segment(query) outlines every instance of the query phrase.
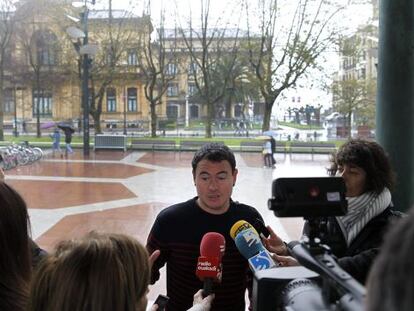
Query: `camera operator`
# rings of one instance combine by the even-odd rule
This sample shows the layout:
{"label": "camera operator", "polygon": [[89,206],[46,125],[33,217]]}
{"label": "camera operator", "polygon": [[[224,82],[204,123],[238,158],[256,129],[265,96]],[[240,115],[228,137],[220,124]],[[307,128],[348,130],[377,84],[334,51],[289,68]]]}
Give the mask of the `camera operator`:
{"label": "camera operator", "polygon": [[414,263],[413,259],[414,243],[414,206],[410,211],[408,216],[403,219],[387,233],[381,252],[374,263],[367,282],[367,311],[409,311],[413,310],[414,302],[414,297],[412,294],[414,290]]}
{"label": "camera operator", "polygon": [[[346,186],[346,195],[348,203],[348,212],[345,216],[331,217],[327,218],[327,234],[322,238],[322,242],[330,247],[334,255],[339,258],[339,265],[352,276],[360,282],[364,284],[373,261],[377,254],[390,221],[401,214],[392,210],[391,190],[394,184],[394,174],[391,168],[390,162],[384,150],[378,143],[359,139],[352,139],[340,147],[337,153],[331,156],[331,167],[327,170],[331,176],[342,176]],[[275,259],[279,261],[282,266],[289,266],[297,264],[296,260],[290,256],[286,244],[269,228],[271,233],[270,238],[263,240],[268,250],[275,253]],[[303,231],[304,236],[309,234],[308,222],[306,222]]]}

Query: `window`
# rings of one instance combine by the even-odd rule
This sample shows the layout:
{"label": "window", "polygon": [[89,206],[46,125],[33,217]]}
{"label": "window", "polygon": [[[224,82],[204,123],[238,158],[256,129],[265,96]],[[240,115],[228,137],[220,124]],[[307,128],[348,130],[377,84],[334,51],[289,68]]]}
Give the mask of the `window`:
{"label": "window", "polygon": [[191,105],[190,108],[190,118],[199,118],[199,106],[197,105]]}
{"label": "window", "polygon": [[234,106],[234,115],[237,119],[238,118],[242,117],[242,106],[239,104],[238,104]]}
{"label": "window", "polygon": [[135,88],[128,88],[127,91],[127,110],[128,112],[132,112],[137,111],[137,89]]}
{"label": "window", "polygon": [[167,96],[170,97],[174,97],[178,96],[178,84],[176,83],[170,83],[167,88]]}
{"label": "window", "polygon": [[167,64],[166,73],[167,75],[171,75],[173,76],[177,74],[177,68],[176,64],[172,63],[168,63],[170,64]]}
{"label": "window", "polygon": [[188,95],[191,96],[192,96],[196,93],[197,89],[195,83],[189,83],[188,86]]}
{"label": "window", "polygon": [[54,54],[47,48],[49,47],[43,47],[43,49],[39,50],[38,53],[38,59],[40,64],[43,65],[55,65],[55,61]]}
{"label": "window", "polygon": [[39,109],[39,117],[52,116],[52,106],[53,108],[52,94],[49,90],[40,89],[39,92],[36,90],[33,91],[33,116],[37,118],[37,112]]}
{"label": "window", "polygon": [[6,88],[4,92],[4,113],[9,114],[14,112],[15,103],[14,102],[13,89],[9,88]]}
{"label": "window", "polygon": [[116,57],[115,52],[113,48],[110,47],[112,46],[107,46],[106,51],[105,49],[106,53],[105,58],[106,64],[112,66],[116,64]]}
{"label": "window", "polygon": [[167,118],[170,119],[177,119],[178,117],[178,106],[176,105],[167,105],[167,109],[166,114],[167,112]]}
{"label": "window", "polygon": [[36,53],[37,61],[39,65],[44,65],[48,66],[52,65],[56,65],[56,58],[58,42],[56,35],[48,30],[39,31],[34,34],[36,47]]}
{"label": "window", "polygon": [[197,66],[195,62],[193,62],[189,64],[188,69],[188,75],[193,76],[197,73]]}
{"label": "window", "polygon": [[107,112],[116,112],[116,92],[114,88],[108,88],[106,93],[107,105]]}
{"label": "window", "polygon": [[366,79],[366,70],[365,68],[361,68],[360,71],[359,75],[359,79]]}
{"label": "window", "polygon": [[138,65],[137,51],[135,50],[129,50],[127,54],[127,64],[131,66],[135,66]]}

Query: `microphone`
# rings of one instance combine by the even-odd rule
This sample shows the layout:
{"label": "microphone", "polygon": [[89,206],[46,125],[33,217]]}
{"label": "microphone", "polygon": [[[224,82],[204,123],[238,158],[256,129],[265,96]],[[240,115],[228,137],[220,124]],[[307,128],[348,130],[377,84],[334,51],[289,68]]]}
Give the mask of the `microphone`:
{"label": "microphone", "polygon": [[217,283],[221,282],[222,270],[222,266],[221,261],[225,251],[225,240],[224,236],[219,233],[215,232],[207,232],[203,237],[200,244],[200,255],[198,258],[196,273],[196,275],[200,280],[204,282],[203,287],[203,296],[205,297],[212,293],[213,282]]}
{"label": "microphone", "polygon": [[253,226],[251,224],[244,220],[240,220],[233,224],[233,225],[230,230],[230,235],[233,240],[234,240],[237,235],[241,232],[248,229],[252,229],[253,230],[257,233],[257,232]]}
{"label": "microphone", "polygon": [[276,267],[275,263],[268,252],[264,247],[256,230],[252,229],[247,229],[242,231],[236,236],[235,241],[236,246],[242,255],[248,260],[250,268],[253,272],[257,271],[271,268]]}

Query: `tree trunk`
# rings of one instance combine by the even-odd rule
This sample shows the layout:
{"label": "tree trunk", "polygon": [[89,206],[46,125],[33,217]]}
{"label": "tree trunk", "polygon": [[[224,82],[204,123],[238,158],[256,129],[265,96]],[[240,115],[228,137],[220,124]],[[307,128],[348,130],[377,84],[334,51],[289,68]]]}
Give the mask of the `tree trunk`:
{"label": "tree trunk", "polygon": [[[40,123],[40,73],[41,72],[37,71],[37,76],[36,80],[37,86],[36,85],[37,91],[37,98],[36,115],[37,113],[36,120],[36,128],[37,138],[40,138],[41,136]],[[42,104],[43,102],[43,90],[42,92]]]}
{"label": "tree trunk", "polygon": [[93,118],[94,122],[95,135],[97,134],[101,134],[102,132],[100,120],[100,114],[98,113],[94,113],[92,114],[91,114]]}
{"label": "tree trunk", "polygon": [[270,122],[272,106],[271,103],[265,102],[265,109],[264,114],[262,127],[262,131],[266,131],[270,129]]}
{"label": "tree trunk", "polygon": [[351,117],[352,113],[349,113],[347,118],[347,122],[346,122],[348,129],[348,139],[351,139],[352,137],[351,119]]}
{"label": "tree trunk", "polygon": [[207,103],[207,117],[205,127],[205,137],[207,138],[211,138],[212,136],[212,122],[214,111],[212,103]]}
{"label": "tree trunk", "polygon": [[155,138],[156,136],[157,138],[157,132],[156,134],[157,126],[157,120],[156,107],[156,103],[152,102],[153,103],[150,103],[151,122],[151,137]]}

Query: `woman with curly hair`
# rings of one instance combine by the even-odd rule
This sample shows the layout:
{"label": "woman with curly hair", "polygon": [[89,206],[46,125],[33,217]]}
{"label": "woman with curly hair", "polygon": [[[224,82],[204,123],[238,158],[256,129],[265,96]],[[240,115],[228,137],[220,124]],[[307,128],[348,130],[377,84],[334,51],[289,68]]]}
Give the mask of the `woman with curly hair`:
{"label": "woman with curly hair", "polygon": [[[376,142],[359,139],[351,139],[340,147],[338,151],[331,156],[331,165],[328,171],[331,176],[342,176],[346,186],[346,196],[348,203],[348,211],[346,215],[337,217],[329,217],[327,221],[327,233],[322,241],[330,247],[334,255],[338,257],[339,265],[361,283],[365,283],[366,277],[383,241],[383,237],[388,228],[391,221],[402,215],[393,210],[391,191],[394,185],[394,174],[391,168],[390,162],[383,148]],[[289,254],[286,245],[273,231],[271,237],[265,241],[269,249],[277,254],[276,258],[287,265],[293,265],[297,263],[290,256],[284,257]],[[307,223],[305,223],[304,234],[308,235],[309,229]]]}

